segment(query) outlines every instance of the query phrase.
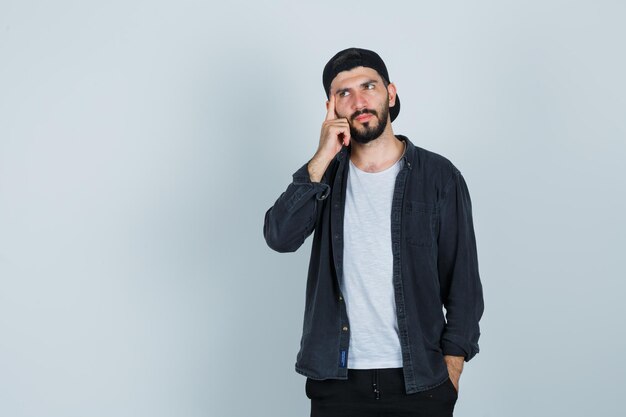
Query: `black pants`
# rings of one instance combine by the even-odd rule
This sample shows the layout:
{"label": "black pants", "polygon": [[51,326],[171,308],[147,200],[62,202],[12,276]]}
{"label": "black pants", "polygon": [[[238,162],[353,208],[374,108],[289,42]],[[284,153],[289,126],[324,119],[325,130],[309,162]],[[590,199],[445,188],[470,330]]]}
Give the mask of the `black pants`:
{"label": "black pants", "polygon": [[452,417],[454,406],[458,397],[456,389],[450,379],[435,388],[413,394],[406,394],[405,389],[402,368],[358,370],[348,369],[348,380],[340,380],[332,379],[320,381],[307,378],[305,388],[307,397],[311,400],[311,417]]}

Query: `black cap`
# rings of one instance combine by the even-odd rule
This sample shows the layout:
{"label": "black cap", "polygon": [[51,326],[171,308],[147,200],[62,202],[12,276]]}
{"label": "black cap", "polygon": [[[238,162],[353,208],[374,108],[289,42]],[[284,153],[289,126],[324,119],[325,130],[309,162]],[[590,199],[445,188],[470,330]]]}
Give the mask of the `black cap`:
{"label": "black cap", "polygon": [[[357,48],[349,48],[339,52],[331,58],[324,68],[323,75],[323,85],[328,99],[329,98],[330,86],[333,79],[342,71],[347,71],[359,66],[368,67],[376,70],[385,81],[390,82],[386,66],[378,54],[369,50]],[[396,95],[395,105],[389,109],[390,116],[392,121],[398,116],[400,109],[400,104],[399,97]]]}

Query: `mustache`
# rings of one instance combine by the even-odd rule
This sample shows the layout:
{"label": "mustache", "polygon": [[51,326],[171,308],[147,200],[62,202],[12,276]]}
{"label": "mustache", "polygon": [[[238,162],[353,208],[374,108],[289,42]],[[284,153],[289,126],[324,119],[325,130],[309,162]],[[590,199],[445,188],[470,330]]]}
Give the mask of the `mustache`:
{"label": "mustache", "polygon": [[350,119],[353,120],[357,117],[363,114],[370,114],[375,116],[378,117],[378,113],[374,110],[370,109],[363,109],[358,111],[357,111],[351,115]]}

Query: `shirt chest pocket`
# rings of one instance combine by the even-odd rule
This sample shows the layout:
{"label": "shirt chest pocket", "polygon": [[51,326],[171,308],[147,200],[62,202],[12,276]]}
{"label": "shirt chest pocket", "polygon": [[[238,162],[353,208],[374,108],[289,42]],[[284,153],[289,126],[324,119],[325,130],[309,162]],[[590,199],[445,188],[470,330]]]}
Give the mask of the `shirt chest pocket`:
{"label": "shirt chest pocket", "polygon": [[413,246],[432,247],[435,241],[438,216],[435,204],[431,203],[410,200],[406,203],[404,214],[405,218],[403,222],[405,227],[403,231],[408,244]]}

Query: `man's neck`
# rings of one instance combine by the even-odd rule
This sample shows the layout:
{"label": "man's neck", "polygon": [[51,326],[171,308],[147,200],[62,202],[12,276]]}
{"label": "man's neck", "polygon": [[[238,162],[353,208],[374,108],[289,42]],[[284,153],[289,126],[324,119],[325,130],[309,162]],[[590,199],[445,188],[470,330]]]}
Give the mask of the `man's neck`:
{"label": "man's neck", "polygon": [[355,141],[351,141],[351,161],[362,171],[373,173],[382,171],[390,167],[398,161],[404,153],[406,143],[396,138],[390,124],[380,137],[365,144],[362,144]]}

